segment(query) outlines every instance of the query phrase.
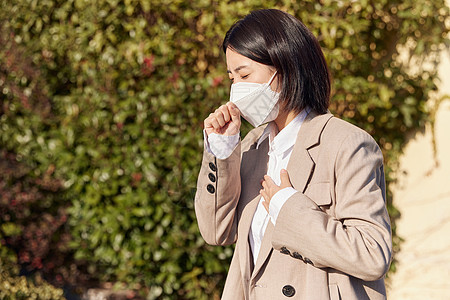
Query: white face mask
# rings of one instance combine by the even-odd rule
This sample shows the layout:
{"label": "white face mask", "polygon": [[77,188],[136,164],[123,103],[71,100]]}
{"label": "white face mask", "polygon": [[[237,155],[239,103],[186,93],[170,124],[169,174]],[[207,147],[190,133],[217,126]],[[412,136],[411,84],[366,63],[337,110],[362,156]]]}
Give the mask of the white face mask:
{"label": "white face mask", "polygon": [[243,118],[247,120],[247,121],[256,128],[262,124],[275,120],[279,112],[279,108],[278,101],[280,93],[274,91],[270,88],[270,84],[274,78],[277,72],[275,72],[268,83],[259,84],[261,83],[240,82],[231,85],[230,99],[239,109]]}

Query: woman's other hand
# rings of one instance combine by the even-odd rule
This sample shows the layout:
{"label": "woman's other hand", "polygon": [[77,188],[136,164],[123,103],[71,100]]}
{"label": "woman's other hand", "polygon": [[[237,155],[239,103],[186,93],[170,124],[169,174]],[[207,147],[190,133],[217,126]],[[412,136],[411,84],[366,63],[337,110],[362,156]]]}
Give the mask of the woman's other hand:
{"label": "woman's other hand", "polygon": [[232,102],[228,102],[227,104],[221,106],[208,116],[204,121],[204,127],[207,135],[214,133],[222,135],[231,136],[239,133],[241,124],[240,112],[236,105]]}
{"label": "woman's other hand", "polygon": [[283,189],[288,187],[292,187],[288,173],[284,168],[280,172],[280,176],[281,182],[280,186],[276,185],[276,184],[270,176],[266,175],[265,175],[263,180],[261,182],[263,189],[260,190],[260,193],[264,200],[263,204],[268,213],[269,211],[269,205],[272,198],[277,192]]}

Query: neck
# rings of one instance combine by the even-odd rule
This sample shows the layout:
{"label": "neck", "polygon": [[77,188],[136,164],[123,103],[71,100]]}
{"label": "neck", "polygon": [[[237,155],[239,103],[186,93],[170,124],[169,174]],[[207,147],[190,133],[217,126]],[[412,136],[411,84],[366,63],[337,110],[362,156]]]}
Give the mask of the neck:
{"label": "neck", "polygon": [[276,119],[274,121],[278,129],[278,133],[279,132],[287,126],[287,125],[299,114],[293,111],[289,111],[291,112],[280,112],[280,113]]}

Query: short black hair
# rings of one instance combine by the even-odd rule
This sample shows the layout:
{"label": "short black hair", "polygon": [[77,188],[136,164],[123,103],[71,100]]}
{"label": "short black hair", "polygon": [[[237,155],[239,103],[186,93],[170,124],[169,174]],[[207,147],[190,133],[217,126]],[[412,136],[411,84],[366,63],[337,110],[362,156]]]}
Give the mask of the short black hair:
{"label": "short black hair", "polygon": [[326,113],[329,105],[330,91],[330,74],[326,61],[319,43],[314,35],[300,20],[285,12],[275,9],[263,9],[254,11],[235,23],[226,34],[222,46],[224,53],[229,48],[246,57],[263,64],[274,67],[281,76],[281,88],[280,101],[285,102],[285,110],[299,112],[308,106],[320,114]]}

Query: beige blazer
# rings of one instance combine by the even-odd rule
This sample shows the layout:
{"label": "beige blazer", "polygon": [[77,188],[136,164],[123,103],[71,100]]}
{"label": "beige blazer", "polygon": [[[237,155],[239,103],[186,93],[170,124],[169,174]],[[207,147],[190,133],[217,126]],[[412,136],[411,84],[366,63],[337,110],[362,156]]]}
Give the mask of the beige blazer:
{"label": "beige blazer", "polygon": [[385,184],[382,153],[373,138],[362,130],[329,114],[319,115],[311,111],[300,129],[287,169],[292,185],[298,192],[288,199],[279,214],[275,227],[269,221],[257,261],[254,267],[248,237],[251,222],[259,200],[260,181],[267,172],[268,154],[268,138],[255,148],[264,128],[255,128],[237,146],[229,158],[220,161],[205,150],[198,180],[195,207],[200,232],[207,243],[214,245],[226,245],[237,243],[221,299],[231,300],[248,299],[296,299],[319,300],[386,299],[384,277],[390,265],[392,249],[390,222],[385,203]]}

